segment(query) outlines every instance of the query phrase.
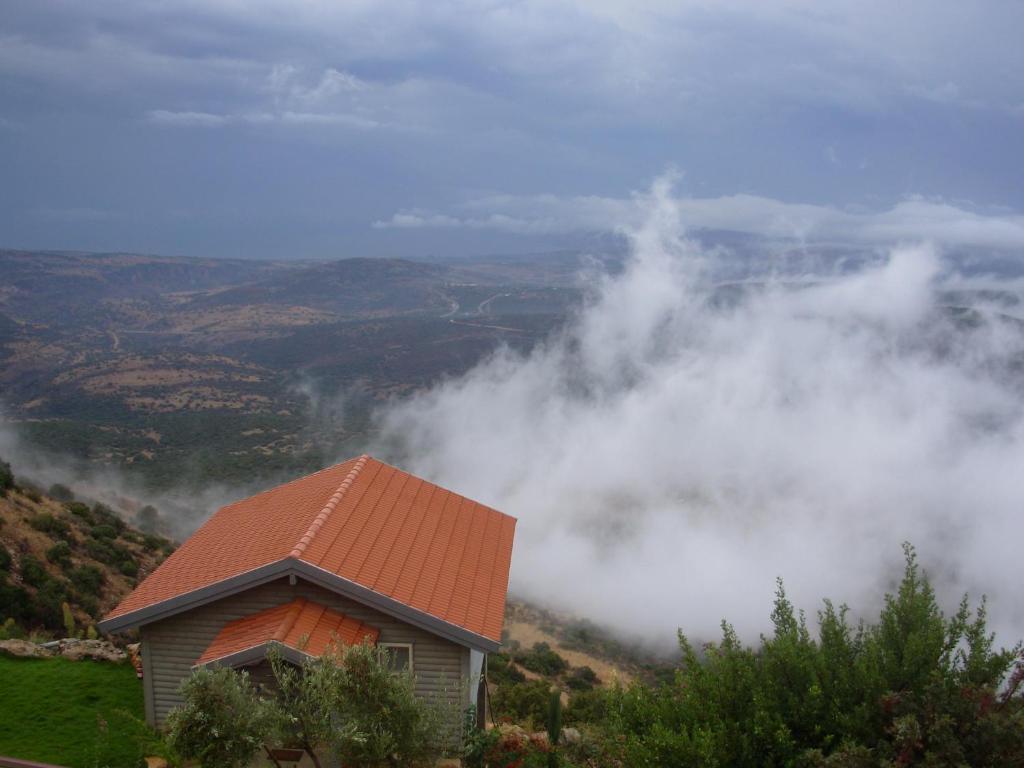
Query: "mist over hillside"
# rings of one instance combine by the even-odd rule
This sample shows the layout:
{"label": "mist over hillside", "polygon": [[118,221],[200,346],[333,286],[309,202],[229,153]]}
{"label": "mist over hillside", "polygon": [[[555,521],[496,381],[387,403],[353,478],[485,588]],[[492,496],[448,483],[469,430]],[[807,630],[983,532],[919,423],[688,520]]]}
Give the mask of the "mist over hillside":
{"label": "mist over hillside", "polygon": [[[892,586],[900,565],[900,541],[913,541],[946,594],[988,595],[998,629],[1010,639],[1024,632],[1024,612],[1015,596],[1023,574],[1014,536],[1024,488],[1018,469],[1024,461],[1024,331],[1019,310],[1019,283],[995,275],[967,276],[941,250],[923,243],[897,247],[853,264],[832,263],[826,271],[764,270],[758,280],[724,285],[716,279],[716,252],[689,239],[667,180],[639,202],[646,221],[630,232],[632,251],[620,275],[607,277],[566,329],[527,353],[503,349],[468,373],[379,413],[380,449],[406,467],[520,517],[511,587],[520,593],[630,630],[671,639],[678,626],[693,637],[712,637],[724,616],[749,640],[769,625],[766,611],[775,577],[782,576],[796,604],[813,611],[824,594],[868,613],[880,607],[869,598]],[[956,289],[981,283],[987,287],[965,307]]]}

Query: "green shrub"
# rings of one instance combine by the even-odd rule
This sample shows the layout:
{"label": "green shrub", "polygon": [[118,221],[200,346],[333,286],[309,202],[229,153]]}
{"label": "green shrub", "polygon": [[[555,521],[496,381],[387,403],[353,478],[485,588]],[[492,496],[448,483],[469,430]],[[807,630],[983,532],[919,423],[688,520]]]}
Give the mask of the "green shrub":
{"label": "green shrub", "polygon": [[89,532],[90,536],[97,540],[109,540],[111,541],[117,538],[118,532],[113,526],[106,524],[100,524],[92,527]]}
{"label": "green shrub", "polygon": [[9,463],[0,460],[0,498],[6,497],[9,491],[16,488],[15,479]]}
{"label": "green shrub", "polygon": [[85,550],[89,557],[100,562],[113,566],[117,566],[124,561],[134,560],[132,552],[125,547],[107,540],[90,539],[85,539],[84,546]]}
{"label": "green shrub", "polygon": [[85,540],[84,547],[86,554],[93,559],[108,564],[113,564],[117,559],[115,551],[108,543],[91,538]]}
{"label": "green shrub", "polygon": [[70,538],[71,534],[71,529],[68,522],[49,513],[39,513],[34,515],[27,520],[28,524],[33,528],[49,535],[53,538],[66,539]]}
{"label": "green shrub", "polygon": [[23,639],[26,635],[13,618],[7,618],[0,623],[0,640],[17,639]]}
{"label": "green shrub", "polygon": [[71,501],[64,505],[67,510],[90,526],[95,524],[96,520],[92,513],[91,509],[84,503],[76,501]]}
{"label": "green shrub", "polygon": [[601,724],[607,719],[608,711],[609,692],[599,689],[592,689],[576,692],[570,698],[565,713],[565,720],[567,724],[575,726],[582,724]]}
{"label": "green shrub", "polygon": [[249,764],[262,748],[271,731],[273,722],[269,706],[259,698],[246,671],[238,672],[229,668],[200,668],[184,681],[179,691],[185,703],[169,713],[166,725],[169,746],[185,758],[198,760],[203,768],[240,768]]}
{"label": "green shrub", "polygon": [[289,724],[292,737],[309,751],[326,746],[346,767],[363,768],[391,765],[409,766],[430,765],[440,753],[442,734],[438,711],[416,696],[411,673],[397,674],[392,672],[375,647],[364,644],[342,648],[338,652],[307,660],[300,668],[285,662],[279,653],[272,652],[269,657],[278,689],[277,702],[283,721]]}
{"label": "green shrub", "polygon": [[51,579],[45,567],[36,557],[30,554],[24,554],[21,559],[21,576],[24,583],[37,588],[41,587]]}
{"label": "green shrub", "polygon": [[138,574],[139,570],[139,564],[133,559],[122,560],[118,565],[118,568],[122,574],[131,578],[135,578]]}
{"label": "green shrub", "polygon": [[62,502],[70,502],[74,501],[74,493],[65,485],[56,482],[55,484],[51,485],[48,491],[48,495],[55,500]]}
{"label": "green shrub", "polygon": [[66,585],[62,580],[50,579],[37,590],[33,603],[33,617],[34,623],[52,630],[59,630],[63,628],[63,605],[67,599],[67,590]]}
{"label": "green shrub", "polygon": [[533,726],[545,723],[549,705],[550,684],[543,680],[533,680],[499,687],[492,697],[492,707],[495,717],[506,718],[519,723],[527,723]]}
{"label": "green shrub", "polygon": [[103,571],[94,565],[81,565],[71,570],[68,575],[71,583],[74,588],[79,594],[95,597],[100,596],[103,587],[105,583],[105,577]]}
{"label": "green shrub", "polygon": [[12,619],[23,625],[27,624],[33,615],[31,594],[23,587],[9,582],[8,578],[6,573],[0,573],[0,620]]}
{"label": "green shrub", "polygon": [[487,656],[487,676],[488,680],[499,686],[509,684],[524,682],[526,678],[524,674],[512,664],[509,656],[504,653],[494,653]]}
{"label": "green shrub", "polygon": [[780,581],[771,617],[774,629],[755,650],[743,645],[730,625],[723,623],[722,641],[697,650],[680,634],[683,661],[674,681],[655,689],[639,684],[611,692],[607,718],[610,741],[620,750],[616,760],[632,765],[880,765],[1016,765],[1024,762],[1024,731],[1018,726],[1024,705],[1017,691],[1024,679],[1021,645],[997,651],[987,627],[984,599],[973,614],[965,596],[955,616],[943,616],[927,577],[920,570],[913,549],[907,546],[903,579],[896,594],[887,595],[877,623],[850,626],[845,607],[836,608],[827,600],[819,613],[816,639],[789,601]]}
{"label": "green shrub", "polygon": [[92,617],[99,617],[99,605],[96,599],[89,595],[80,594],[77,590],[74,593],[74,601],[81,610]]}
{"label": "green shrub", "polygon": [[567,661],[553,650],[547,642],[539,642],[534,644],[530,651],[517,654],[516,660],[527,669],[546,676],[557,676],[564,672],[569,666]]}
{"label": "green shrub", "polygon": [[46,557],[48,561],[57,565],[63,569],[68,569],[71,565],[71,547],[66,541],[59,541],[47,550]]}
{"label": "green shrub", "polygon": [[579,691],[590,690],[600,683],[600,681],[593,669],[588,666],[573,668],[569,675],[565,679],[566,686],[572,690]]}
{"label": "green shrub", "polygon": [[127,524],[116,512],[106,505],[101,503],[95,503],[92,509],[92,515],[98,524],[111,526],[116,531],[116,535],[118,535],[126,530]]}
{"label": "green shrub", "polygon": [[12,557],[9,551],[2,542],[0,544],[0,572],[9,572],[11,569],[12,561]]}

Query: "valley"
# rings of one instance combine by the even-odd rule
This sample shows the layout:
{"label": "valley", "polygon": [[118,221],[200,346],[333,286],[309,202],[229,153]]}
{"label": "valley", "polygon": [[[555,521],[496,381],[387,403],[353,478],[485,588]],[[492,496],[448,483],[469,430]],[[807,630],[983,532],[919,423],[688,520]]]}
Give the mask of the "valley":
{"label": "valley", "polygon": [[311,470],[342,453],[357,453],[368,437],[373,409],[466,370],[501,345],[527,350],[558,327],[583,297],[582,258],[572,254],[429,262],[394,259],[352,259],[314,263],[211,260],[154,256],[4,250],[0,260],[0,408],[7,423],[28,447],[71,463],[81,473],[94,466],[115,467],[147,490],[248,481],[254,473],[273,479]]}

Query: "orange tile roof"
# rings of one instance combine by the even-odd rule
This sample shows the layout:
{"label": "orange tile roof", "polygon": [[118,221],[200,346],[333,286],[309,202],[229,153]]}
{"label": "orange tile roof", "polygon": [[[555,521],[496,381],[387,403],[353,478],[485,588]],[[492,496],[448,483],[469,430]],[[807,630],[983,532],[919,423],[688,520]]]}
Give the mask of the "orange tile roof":
{"label": "orange tile roof", "polygon": [[226,506],[217,512],[104,619],[109,620],[173,599],[282,560],[300,561],[341,577],[427,615],[496,642],[500,640],[516,519],[364,455]]}
{"label": "orange tile roof", "polygon": [[196,662],[197,665],[207,664],[245,650],[276,642],[314,656],[322,655],[332,644],[355,645],[365,641],[376,643],[379,636],[379,630],[314,602],[299,598],[289,603],[271,608],[226,624]]}

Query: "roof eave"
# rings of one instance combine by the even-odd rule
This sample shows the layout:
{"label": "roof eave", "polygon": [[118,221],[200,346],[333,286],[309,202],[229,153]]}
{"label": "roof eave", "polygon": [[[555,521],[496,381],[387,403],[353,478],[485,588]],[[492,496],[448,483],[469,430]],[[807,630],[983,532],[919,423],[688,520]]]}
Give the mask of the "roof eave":
{"label": "roof eave", "polygon": [[499,642],[436,617],[302,560],[288,557],[201,588],[99,622],[96,628],[105,633],[116,632],[152,623],[288,575],[296,575],[336,593],[347,597],[463,646],[486,652],[495,652],[501,647]]}
{"label": "roof eave", "polygon": [[272,645],[279,648],[283,657],[288,661],[295,664],[301,664],[305,660],[313,657],[310,654],[275,640],[271,640],[248,648],[192,665],[193,670],[212,666],[235,667],[251,664],[265,659],[268,651]]}

